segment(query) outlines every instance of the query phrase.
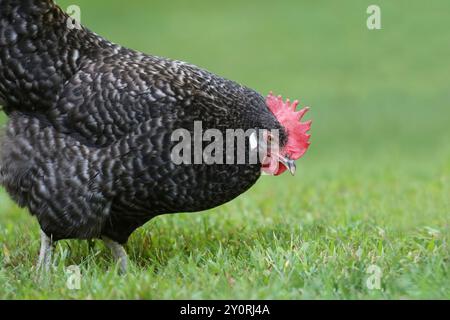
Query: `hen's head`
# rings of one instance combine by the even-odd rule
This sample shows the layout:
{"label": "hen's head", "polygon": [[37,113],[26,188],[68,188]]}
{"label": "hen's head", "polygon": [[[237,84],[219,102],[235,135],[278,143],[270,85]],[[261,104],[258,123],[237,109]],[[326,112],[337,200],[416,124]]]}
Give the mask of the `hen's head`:
{"label": "hen's head", "polygon": [[297,160],[305,154],[310,144],[310,134],[306,133],[310,130],[311,125],[311,121],[301,122],[301,120],[309,108],[304,108],[299,111],[296,111],[299,102],[295,101],[291,103],[289,99],[284,102],[281,96],[275,97],[271,92],[266,99],[266,103],[271,112],[274,114],[278,121],[284,128],[287,135],[287,139],[285,143],[281,144],[278,137],[273,136],[271,132],[267,132],[265,139],[267,146],[266,156],[262,163],[262,172],[272,175],[280,175],[288,169],[293,175],[295,172],[295,165],[294,161]]}

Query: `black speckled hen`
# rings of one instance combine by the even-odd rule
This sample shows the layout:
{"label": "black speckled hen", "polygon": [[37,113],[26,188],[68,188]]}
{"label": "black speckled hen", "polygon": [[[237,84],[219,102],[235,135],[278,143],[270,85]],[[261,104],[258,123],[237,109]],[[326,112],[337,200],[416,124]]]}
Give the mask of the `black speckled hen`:
{"label": "black speckled hen", "polygon": [[[301,157],[308,147],[310,122],[299,122],[306,109],[296,112],[297,103],[284,102],[271,94],[266,100],[257,92],[187,63],[140,53],[109,42],[83,27],[75,27],[69,17],[51,0],[0,0],[0,102],[9,118],[0,147],[0,182],[17,204],[28,209],[37,219],[41,228],[41,251],[38,265],[47,269],[50,263],[52,243],[64,239],[103,239],[111,249],[122,270],[126,270],[127,260],[123,245],[133,231],[157,215],[181,212],[193,212],[209,209],[230,201],[250,188],[264,172],[277,175],[288,169],[294,171],[293,161]],[[267,155],[254,163],[234,164],[174,163],[171,154],[176,143],[171,135],[177,128],[193,132],[195,121],[201,121],[203,130],[214,128],[224,133],[228,129],[278,130],[278,151],[271,151],[267,143],[276,137],[259,134],[258,142],[266,147]]]}

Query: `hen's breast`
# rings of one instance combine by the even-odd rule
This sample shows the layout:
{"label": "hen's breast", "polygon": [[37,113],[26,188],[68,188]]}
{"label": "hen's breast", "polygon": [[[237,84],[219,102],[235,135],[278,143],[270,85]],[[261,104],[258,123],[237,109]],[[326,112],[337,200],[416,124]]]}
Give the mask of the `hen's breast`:
{"label": "hen's breast", "polygon": [[146,55],[122,48],[116,48],[112,51],[103,52],[96,57],[85,61],[79,71],[66,85],[55,107],[48,114],[48,118],[58,130],[74,137],[87,145],[99,148],[106,158],[112,159],[109,167],[115,178],[110,188],[115,193],[114,204],[118,212],[140,212],[147,215],[172,212],[205,210],[229,201],[248,189],[259,178],[260,165],[215,165],[191,164],[175,165],[170,154],[177,142],[172,140],[172,134],[178,129],[186,130],[194,138],[194,122],[201,122],[203,130],[214,129],[221,131],[224,138],[228,129],[248,129],[262,126],[257,117],[268,110],[253,110],[254,116],[248,116],[253,103],[245,103],[249,95],[259,98],[257,94],[237,84],[185,63]]}
{"label": "hen's breast", "polygon": [[[10,125],[13,129],[8,136],[8,145],[15,146],[19,140],[27,145],[27,152],[21,152],[14,147],[3,155],[3,182],[11,193],[38,218],[44,230],[56,239],[73,238],[93,238],[105,235],[120,242],[125,242],[131,232],[154,216],[167,213],[203,211],[230,201],[249,189],[260,176],[260,164],[196,164],[192,162],[177,165],[172,158],[173,148],[180,142],[171,136],[178,129],[184,129],[194,138],[194,122],[200,122],[203,130],[216,129],[226,138],[226,129],[271,128],[276,122],[264,103],[264,99],[253,91],[190,65],[115,48],[113,54],[99,54],[98,59],[85,60],[78,71],[65,85],[53,107],[42,113],[18,113],[12,117]],[[20,185],[14,183],[15,178],[24,172],[13,158],[18,156],[21,164],[27,164],[30,175],[21,176]],[[207,143],[203,141],[201,153]],[[191,150],[195,149],[191,140]]]}

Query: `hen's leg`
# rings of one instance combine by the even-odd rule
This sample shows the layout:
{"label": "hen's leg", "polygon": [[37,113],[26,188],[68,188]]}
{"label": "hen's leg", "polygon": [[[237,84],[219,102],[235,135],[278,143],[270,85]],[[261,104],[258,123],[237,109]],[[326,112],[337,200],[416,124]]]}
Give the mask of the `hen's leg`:
{"label": "hen's leg", "polygon": [[52,256],[52,252],[53,246],[52,239],[49,237],[41,230],[41,244],[39,258],[37,266],[37,270],[40,271],[48,272],[50,268]]}
{"label": "hen's leg", "polygon": [[107,247],[110,249],[115,260],[119,262],[119,272],[123,274],[127,272],[128,260],[128,258],[125,250],[123,246],[116,242],[106,237],[102,237],[102,239]]}

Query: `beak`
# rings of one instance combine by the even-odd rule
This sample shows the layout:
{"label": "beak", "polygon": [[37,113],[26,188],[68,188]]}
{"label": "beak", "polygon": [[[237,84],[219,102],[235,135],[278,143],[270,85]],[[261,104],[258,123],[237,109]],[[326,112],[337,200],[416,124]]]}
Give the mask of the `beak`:
{"label": "beak", "polygon": [[286,168],[290,171],[291,175],[293,175],[294,176],[296,172],[296,166],[295,161],[288,158],[289,157],[284,157],[280,156],[279,159],[282,164],[286,166]]}

